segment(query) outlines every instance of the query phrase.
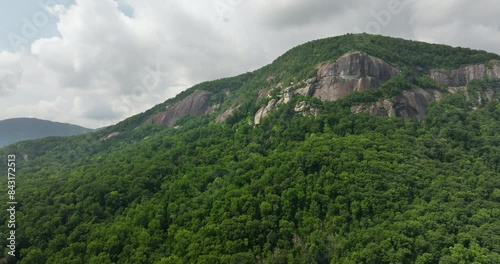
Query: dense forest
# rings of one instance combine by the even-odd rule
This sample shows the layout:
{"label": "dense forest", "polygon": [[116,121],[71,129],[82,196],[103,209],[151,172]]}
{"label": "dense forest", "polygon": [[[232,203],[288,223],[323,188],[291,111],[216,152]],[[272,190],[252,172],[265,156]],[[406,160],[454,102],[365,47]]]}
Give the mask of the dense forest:
{"label": "dense forest", "polygon": [[[251,94],[245,106],[226,122],[216,123],[211,116],[181,118],[176,129],[143,123],[145,116],[185,96],[190,90],[148,111],[102,131],[79,136],[25,141],[0,149],[2,171],[7,171],[7,155],[16,154],[16,198],[18,202],[16,214],[16,243],[18,263],[146,263],[442,263],[500,263],[500,92],[489,103],[475,101],[485,89],[500,89],[499,80],[484,79],[470,82],[468,93],[445,94],[443,99],[431,104],[423,121],[391,117],[379,117],[352,113],[349,107],[361,98],[374,97],[373,91],[361,92],[334,102],[325,102],[315,98],[299,97],[273,111],[257,126],[248,124],[248,119],[259,105],[254,92],[264,76],[287,69],[281,80],[310,77],[319,61],[331,60],[350,50],[362,50],[385,59],[400,67],[453,68],[466,64],[483,62],[499,57],[489,53],[375,36],[349,35],[304,44],[278,58],[274,63],[252,73],[198,85],[216,92],[232,86],[232,98],[218,98],[222,105],[245,99],[245,94]],[[397,79],[382,87],[380,96],[389,95],[429,81],[421,77],[411,81]],[[299,115],[293,110],[296,103],[305,100],[321,111],[319,115]],[[8,237],[7,223],[0,225],[0,238]],[[122,131],[119,135],[102,141],[108,131]],[[6,223],[8,211],[1,210],[0,217]],[[9,264],[16,261],[4,249]],[[1,177],[0,186],[7,186],[7,177]],[[4,190],[1,200],[8,201]],[[353,42],[352,38],[369,39]],[[306,54],[314,54],[308,62]],[[383,88],[394,87],[393,92]]]}

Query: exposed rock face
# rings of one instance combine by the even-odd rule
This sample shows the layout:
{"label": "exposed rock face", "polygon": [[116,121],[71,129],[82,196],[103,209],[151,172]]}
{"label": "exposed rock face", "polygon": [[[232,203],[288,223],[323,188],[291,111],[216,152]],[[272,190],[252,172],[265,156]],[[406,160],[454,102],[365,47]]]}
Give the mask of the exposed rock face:
{"label": "exposed rock face", "polygon": [[[281,104],[287,104],[294,95],[313,96],[323,100],[334,101],[343,97],[354,91],[359,91],[378,87],[400,72],[399,70],[380,59],[361,52],[345,54],[333,64],[323,64],[317,71],[316,77],[302,81],[306,86],[298,89],[293,86],[284,89],[280,99],[274,99],[270,101],[255,114],[254,124],[259,124],[268,113]],[[430,102],[439,100],[444,96],[438,90],[430,89],[415,89],[404,92],[393,98],[356,106],[351,109],[355,112],[367,112],[371,115],[413,118],[420,120],[425,116],[426,110]],[[466,86],[472,80],[485,77],[500,78],[500,61],[492,61],[486,64],[471,65],[452,70],[437,69],[427,72],[422,69],[417,69],[422,74],[429,74],[430,78],[439,84],[446,85],[451,93],[462,92],[470,99]],[[301,102],[294,108],[297,113],[315,114],[309,107],[306,102]],[[484,91],[478,100],[478,105],[485,101],[491,101],[496,91]],[[258,98],[270,97],[271,88],[260,92]],[[275,89],[281,89],[278,85]]]}
{"label": "exposed rock face", "polygon": [[314,86],[310,82],[306,87],[298,89],[295,92],[295,94],[298,94],[304,96],[312,96],[314,93]]}
{"label": "exposed rock face", "polygon": [[235,110],[239,109],[240,105],[239,105],[235,107],[231,107],[218,116],[217,115],[216,122],[221,123],[225,121],[231,116],[232,116]]}
{"label": "exposed rock face", "polygon": [[291,99],[293,95],[292,88],[293,87],[287,87],[284,91],[282,95],[281,96],[280,100],[276,103],[278,105],[283,104],[287,104]]}
{"label": "exposed rock face", "polygon": [[300,101],[294,108],[294,112],[298,113],[302,113],[305,116],[311,115],[316,116],[319,114],[319,110],[318,109],[311,106],[309,102],[305,101]]}
{"label": "exposed rock face", "polygon": [[[387,81],[400,71],[379,58],[370,56],[365,53],[358,52],[347,54],[338,59],[335,64],[323,64],[317,71],[317,76],[313,78],[303,81],[306,86],[302,88],[294,90],[293,86],[285,88],[279,100],[273,99],[269,101],[267,105],[259,109],[254,117],[254,124],[259,124],[266,115],[279,105],[286,104],[290,101],[294,94],[299,94],[305,96],[314,96],[324,100],[328,100],[333,101],[343,97],[354,91],[358,91],[377,87]],[[259,90],[259,99],[270,95],[271,89]],[[317,114],[315,109],[308,109],[303,111],[298,111],[306,114]],[[274,89],[279,89],[280,84]]]}
{"label": "exposed rock face", "polygon": [[101,139],[100,137],[100,141],[104,141],[109,139],[120,134],[120,132],[113,132],[109,134],[104,136]]}
{"label": "exposed rock face", "polygon": [[[370,56],[365,53],[358,52],[345,55],[338,59],[335,64],[326,64],[320,67],[317,72],[317,80],[312,85],[314,89],[313,95],[323,100],[333,101],[343,97],[354,91],[364,90],[377,87],[387,81],[400,71],[379,58]],[[307,93],[307,90],[300,93]]]}
{"label": "exposed rock face", "polygon": [[261,123],[262,119],[266,116],[274,109],[280,105],[289,103],[294,93],[293,91],[293,87],[286,87],[280,97],[282,97],[278,100],[279,99],[271,99],[266,106],[260,108],[257,112],[254,117],[254,124],[256,125]]}
{"label": "exposed rock face", "polygon": [[267,106],[260,108],[255,115],[254,119],[254,123],[255,125],[260,124],[261,120],[271,112],[274,108],[277,102],[277,100],[275,99],[273,99],[268,102]]}
{"label": "exposed rock face", "polygon": [[387,116],[411,118],[415,118],[421,120],[425,116],[426,110],[430,102],[440,100],[443,96],[441,92],[433,89],[416,89],[407,91],[394,98],[363,105],[355,106],[351,110],[357,113],[367,111],[370,115],[381,116]]}
{"label": "exposed rock face", "polygon": [[439,100],[443,97],[442,93],[436,90],[432,89],[416,89],[414,90],[406,91],[392,100],[396,116],[401,117],[408,117],[420,119],[424,116],[427,108],[430,102],[434,101]]}
{"label": "exposed rock face", "polygon": [[259,91],[258,92],[258,99],[266,98],[270,96],[270,92],[274,89],[272,88],[265,88],[267,89],[263,89]]}
{"label": "exposed rock face", "polygon": [[482,100],[486,100],[487,102],[491,102],[493,100],[493,96],[494,96],[496,92],[493,90],[489,89],[485,91],[484,90],[483,96],[479,98],[480,102],[479,102],[481,105],[482,101]]}
{"label": "exposed rock face", "polygon": [[208,104],[211,93],[207,91],[197,90],[187,97],[173,106],[169,108],[165,111],[157,114],[151,117],[148,121],[157,124],[163,124],[172,127],[176,121],[185,116],[191,115],[194,116],[200,116],[207,113],[210,109]]}
{"label": "exposed rock face", "polygon": [[450,87],[458,87],[465,86],[472,80],[485,77],[489,77],[500,78],[500,61],[494,60],[487,64],[480,64],[470,65],[463,67],[457,69],[451,70],[438,69],[430,71],[430,78],[439,84],[443,84]]}

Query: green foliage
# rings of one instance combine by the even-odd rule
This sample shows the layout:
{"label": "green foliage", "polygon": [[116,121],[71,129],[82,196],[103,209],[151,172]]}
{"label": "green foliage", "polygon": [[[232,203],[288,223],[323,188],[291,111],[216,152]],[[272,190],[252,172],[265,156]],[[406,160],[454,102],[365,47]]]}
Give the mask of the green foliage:
{"label": "green foliage", "polygon": [[342,98],[338,100],[337,104],[341,105],[343,107],[350,107],[359,104],[374,102],[382,99],[395,97],[401,94],[401,92],[415,88],[422,84],[417,81],[411,79],[411,72],[408,68],[404,68],[401,72],[377,88],[360,91],[355,91]]}
{"label": "green foliage", "polygon": [[478,93],[483,92],[489,90],[495,91],[500,90],[500,79],[496,78],[489,77],[485,77],[485,78],[476,79],[469,82],[468,86],[467,84],[468,91],[474,93]]}
{"label": "green foliage", "polygon": [[[189,95],[192,89],[161,105],[104,130],[82,136],[26,141],[0,149],[0,158],[5,161],[8,154],[16,154],[16,193],[18,204],[16,238],[19,263],[380,263],[500,263],[500,243],[500,111],[498,96],[473,106],[463,93],[447,94],[442,100],[431,105],[423,122],[389,117],[375,117],[351,112],[350,105],[394,96],[405,90],[417,88],[439,88],[426,77],[413,76],[413,67],[453,67],[467,63],[483,62],[497,56],[488,53],[374,36],[349,35],[307,43],[291,50],[271,64],[255,72],[217,81],[204,83],[192,88],[212,91],[214,103],[238,107],[226,123],[212,123],[208,117],[186,117],[179,120],[175,129],[143,124],[148,116]],[[315,98],[297,97],[273,111],[256,127],[248,124],[249,115],[258,109],[256,90],[309,77],[318,63],[333,60],[352,49],[365,51],[400,67],[401,73],[379,88],[353,94],[335,102],[323,102]],[[295,103],[305,100],[322,113],[316,116],[304,116],[294,112]],[[479,94],[497,87],[495,80],[477,80],[468,87]],[[0,237],[7,237],[8,225],[0,225]],[[102,138],[114,130],[121,133],[108,139]],[[0,214],[2,221],[8,220],[4,209]],[[7,186],[6,177],[1,177],[0,185]],[[273,74],[277,78],[270,82],[265,79]],[[0,170],[6,171],[6,163],[0,163]],[[21,159],[27,153],[29,160]]]}
{"label": "green foliage", "polygon": [[443,85],[440,85],[438,84],[434,81],[427,75],[423,75],[416,78],[415,77],[414,83],[419,87],[423,88],[434,89],[443,92],[447,92],[447,87]]}

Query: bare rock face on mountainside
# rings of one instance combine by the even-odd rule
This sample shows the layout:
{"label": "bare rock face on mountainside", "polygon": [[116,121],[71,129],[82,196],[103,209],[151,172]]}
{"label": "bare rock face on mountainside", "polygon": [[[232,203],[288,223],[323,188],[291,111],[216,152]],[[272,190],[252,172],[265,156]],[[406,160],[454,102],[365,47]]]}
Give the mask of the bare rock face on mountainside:
{"label": "bare rock face on mountainside", "polygon": [[[426,113],[427,108],[431,102],[440,100],[444,95],[439,91],[434,89],[418,89],[405,91],[400,95],[390,99],[381,100],[376,102],[354,106],[350,109],[356,113],[365,112],[374,116],[387,116],[409,118],[414,118],[418,120],[422,120]],[[479,94],[476,102],[470,102],[476,105],[480,105],[484,102],[490,102],[493,100],[493,96],[500,91],[500,87],[496,89],[488,89]],[[471,100],[468,91],[466,87],[453,87],[449,89],[449,93],[464,93],[467,98]]]}
{"label": "bare rock face on mountainside", "polygon": [[176,121],[185,116],[191,115],[194,116],[200,116],[207,113],[209,109],[209,100],[211,93],[207,91],[197,90],[190,95],[183,99],[183,100],[168,108],[164,111],[156,114],[150,118],[147,122],[151,122],[155,124],[162,124],[171,127],[175,124]]}
{"label": "bare rock face on mountainside", "polygon": [[[261,107],[254,115],[253,124],[258,125],[268,114],[281,105],[289,103],[294,96],[316,97],[322,100],[334,101],[344,97],[355,91],[360,91],[379,87],[400,72],[400,70],[379,58],[371,56],[363,52],[355,52],[343,55],[335,63],[323,64],[317,69],[316,76],[285,88],[282,83],[265,88],[259,91],[258,95],[259,99],[269,98],[266,104]],[[352,107],[352,112],[366,112],[372,115],[411,118],[422,120],[430,103],[441,99],[443,95],[440,91],[432,89],[415,89],[406,91],[395,97]],[[437,83],[447,86],[451,93],[462,92],[467,93],[466,85],[473,80],[489,76],[490,77],[500,78],[500,61],[494,60],[488,63],[471,65],[452,70],[434,69],[424,73]],[[164,111],[151,116],[147,121],[157,124],[162,124],[171,127],[181,118],[188,115],[197,116],[211,113],[213,109],[209,104],[209,100],[212,93],[204,90],[197,90],[190,95],[174,105],[169,107]],[[239,106],[224,110],[215,118],[216,122],[224,122]],[[495,92],[487,92],[479,99],[484,100],[491,99]],[[280,94],[272,98],[271,94],[276,89],[280,89]]]}
{"label": "bare rock face on mountainside", "polygon": [[[406,91],[399,96],[389,99],[380,101],[362,106],[355,106],[352,110],[356,112],[366,111],[372,115],[405,117],[414,118],[421,120],[425,115],[426,110],[430,102],[440,100],[443,95],[439,91],[431,89],[414,89],[416,90]],[[468,91],[466,87],[470,81],[486,77],[500,78],[500,61],[491,61],[490,63],[484,64],[478,64],[470,65],[451,70],[435,69],[429,71],[430,78],[439,84],[446,85],[451,93],[463,92],[468,99]],[[484,99],[490,102],[495,91],[489,90],[480,95],[479,101]]]}
{"label": "bare rock face on mountainside", "polygon": [[472,80],[481,78],[485,77],[489,77],[500,78],[500,61],[496,60],[492,60],[490,63],[484,64],[478,64],[465,66],[457,69],[449,70],[439,69],[435,69],[430,71],[430,78],[439,84],[443,84],[449,87],[460,87],[465,86]]}
{"label": "bare rock face on mountainside", "polygon": [[254,117],[254,124],[256,125],[261,123],[262,119],[274,109],[277,102],[277,100],[275,99],[273,99],[268,102],[267,106],[260,108],[257,112]]}
{"label": "bare rock face on mountainside", "polygon": [[[361,52],[347,54],[341,57],[333,64],[325,64],[319,67],[317,71],[317,76],[305,81],[306,86],[302,88],[294,90],[290,87],[285,88],[279,100],[273,99],[269,101],[267,105],[259,109],[254,117],[254,124],[259,124],[264,117],[275,108],[281,104],[287,104],[295,93],[304,96],[313,96],[323,100],[333,101],[343,97],[354,91],[359,91],[378,87],[398,73],[399,70],[380,59]],[[269,95],[270,89],[265,89],[258,93],[260,99],[265,94]]]}
{"label": "bare rock face on mountainside", "polygon": [[361,52],[347,54],[341,57],[333,64],[326,64],[321,66],[317,72],[317,80],[313,83],[314,89],[313,96],[323,100],[333,101],[343,97],[354,91],[358,91],[375,88],[387,81],[400,71],[384,61],[380,59]]}
{"label": "bare rock face on mountainside", "polygon": [[443,96],[441,92],[433,89],[416,89],[412,90],[406,91],[400,95],[391,99],[382,100],[372,103],[352,107],[351,111],[358,113],[363,111],[375,116],[387,116],[411,118],[415,118],[421,120],[425,115],[426,109],[432,101],[440,100]]}
{"label": "bare rock face on mountainside", "polygon": [[234,111],[238,110],[241,106],[242,105],[238,105],[234,107],[230,107],[230,108],[226,110],[221,114],[216,117],[215,121],[219,123],[226,121],[229,117],[233,115]]}

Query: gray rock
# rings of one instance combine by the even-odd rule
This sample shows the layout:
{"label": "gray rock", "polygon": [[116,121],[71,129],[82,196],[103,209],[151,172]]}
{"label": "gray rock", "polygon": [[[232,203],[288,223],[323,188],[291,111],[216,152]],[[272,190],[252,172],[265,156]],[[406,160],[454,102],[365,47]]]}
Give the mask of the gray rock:
{"label": "gray rock", "polygon": [[162,124],[171,127],[175,124],[175,122],[181,118],[189,115],[196,116],[200,116],[206,114],[211,109],[208,104],[211,93],[207,91],[197,90],[190,95],[185,98],[181,101],[170,107],[165,111],[158,113],[150,118],[147,122],[151,122],[157,124]]}
{"label": "gray rock", "polygon": [[472,80],[485,77],[489,77],[500,78],[500,61],[496,60],[493,60],[489,62],[490,66],[483,64],[478,64],[465,66],[460,68],[451,70],[441,69],[430,70],[430,78],[439,84],[443,84],[450,87],[458,87],[465,86]]}
{"label": "gray rock", "polygon": [[352,111],[357,113],[362,112],[367,112],[371,115],[378,116],[388,116],[410,118],[414,118],[421,120],[425,116],[426,110],[430,102],[440,100],[443,96],[441,92],[433,89],[413,89],[415,90],[404,91],[402,94],[391,99],[382,100],[372,103],[352,107]]}
{"label": "gray rock", "polygon": [[273,99],[268,102],[267,106],[260,108],[255,115],[254,120],[254,124],[257,125],[261,123],[262,119],[270,113],[274,108],[277,102],[277,100],[275,99]]}

